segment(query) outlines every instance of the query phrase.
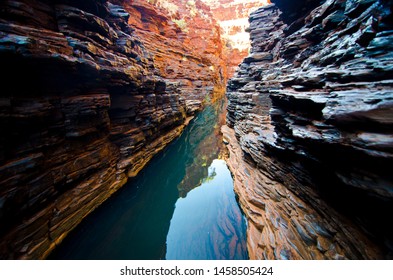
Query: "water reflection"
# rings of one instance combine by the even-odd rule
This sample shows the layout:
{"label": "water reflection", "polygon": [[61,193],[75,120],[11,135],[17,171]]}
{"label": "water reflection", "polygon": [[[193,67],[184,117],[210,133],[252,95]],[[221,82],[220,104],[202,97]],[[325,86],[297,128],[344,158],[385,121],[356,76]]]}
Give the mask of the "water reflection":
{"label": "water reflection", "polygon": [[245,231],[246,225],[237,204],[233,190],[233,180],[224,160],[217,160],[216,158],[208,169],[208,175],[203,180],[202,184],[188,193],[186,198],[179,198],[176,204],[174,212],[167,237],[167,246],[166,259],[247,259]]}
{"label": "water reflection", "polygon": [[207,176],[207,167],[210,166],[214,159],[220,159],[225,151],[223,148],[222,139],[222,135],[220,130],[221,126],[225,124],[225,114],[226,112],[225,107],[226,105],[224,101],[220,101],[208,107],[199,115],[196,121],[197,125],[192,127],[190,131],[190,137],[188,137],[189,145],[193,146],[192,153],[192,161],[186,168],[184,177],[178,187],[180,197],[185,197],[189,191],[201,184],[203,179]]}
{"label": "water reflection", "polygon": [[[199,227],[208,229],[210,239],[201,235],[200,240],[194,240],[192,236],[183,236],[183,241],[179,241],[178,245],[184,248],[184,240],[195,242],[187,248],[196,252],[183,257],[178,253],[180,249],[176,249],[175,245],[170,245],[167,257],[172,258],[240,258],[245,256],[245,230],[238,206],[234,199],[234,195],[228,193],[232,188],[231,177],[228,170],[221,170],[218,163],[214,163],[216,176],[212,170],[208,170],[214,159],[220,158],[222,140],[219,130],[219,122],[224,120],[223,108],[224,104],[217,103],[213,106],[209,106],[192,121],[181,136],[159,154],[135,177],[84,220],[63,242],[49,258],[56,259],[162,259],[166,257],[168,234],[172,218],[171,231],[171,238],[175,238],[174,225],[183,233],[189,225],[185,222],[184,230],[179,222],[175,222],[179,214],[177,209],[181,209],[191,196],[189,208],[193,206],[205,208],[197,210],[201,213]],[[210,183],[223,181],[216,187],[212,188]],[[207,209],[215,210],[215,214],[207,215]],[[206,251],[204,257],[201,247],[202,242]],[[203,198],[204,202],[198,202],[197,197]],[[180,196],[188,198],[178,201]],[[191,192],[189,191],[200,185],[200,187]],[[205,215],[207,219],[203,220]]]}

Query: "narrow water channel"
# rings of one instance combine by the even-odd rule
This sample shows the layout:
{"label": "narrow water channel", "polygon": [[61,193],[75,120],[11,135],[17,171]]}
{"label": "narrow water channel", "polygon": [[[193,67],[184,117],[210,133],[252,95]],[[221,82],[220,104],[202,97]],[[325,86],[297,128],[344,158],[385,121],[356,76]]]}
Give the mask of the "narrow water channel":
{"label": "narrow water channel", "polygon": [[185,130],[183,134],[158,155],[135,177],[83,221],[51,255],[49,259],[211,259],[247,259],[246,238],[246,222],[236,202],[231,175],[222,157],[223,152],[220,127],[225,118],[223,111],[224,104],[220,102],[208,107],[196,116]]}

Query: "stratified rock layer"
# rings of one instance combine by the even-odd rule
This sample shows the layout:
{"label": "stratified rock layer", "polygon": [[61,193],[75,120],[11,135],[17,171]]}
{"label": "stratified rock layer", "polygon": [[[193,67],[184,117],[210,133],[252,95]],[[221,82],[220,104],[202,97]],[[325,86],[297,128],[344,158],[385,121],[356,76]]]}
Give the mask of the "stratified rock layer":
{"label": "stratified rock layer", "polygon": [[243,61],[235,77],[229,82],[227,95],[229,100],[227,121],[228,127],[223,128],[231,154],[228,161],[235,178],[235,186],[243,209],[249,221],[248,232],[248,246],[251,259],[368,259],[392,257],[393,231],[389,218],[393,210],[393,179],[391,171],[393,164],[393,36],[392,11],[388,1],[369,0],[365,1],[326,1],[320,6],[319,1],[296,1],[296,5],[283,0],[258,10],[250,15],[251,54]]}
{"label": "stratified rock layer", "polygon": [[266,5],[271,2],[268,0],[200,0],[209,6],[211,11],[221,28],[221,36],[224,42],[224,51],[227,55],[228,77],[232,77],[234,74],[238,66],[249,53],[250,45],[249,35],[246,30],[248,29],[249,25],[248,19],[250,12],[264,5]]}
{"label": "stratified rock layer", "polygon": [[201,107],[205,99],[219,93],[225,82],[225,77],[220,74],[220,58],[213,55],[206,57],[193,51],[193,47],[183,44],[185,33],[167,17],[146,2],[115,1],[39,0],[17,0],[0,2],[0,60],[4,68],[1,76],[0,119],[0,259],[13,258],[44,258],[82,219],[126,182],[128,177],[134,176],[154,155],[180,134],[192,114]]}
{"label": "stratified rock layer", "polygon": [[190,114],[201,109],[201,103],[224,96],[227,73],[222,51],[221,38],[218,25],[214,20],[209,9],[200,0],[187,2],[180,0],[151,1],[143,0],[116,0],[122,3],[131,16],[128,21],[129,25],[135,29],[134,33],[143,43],[153,62],[150,69],[157,75],[165,79],[168,88],[181,94],[186,101],[187,110]]}

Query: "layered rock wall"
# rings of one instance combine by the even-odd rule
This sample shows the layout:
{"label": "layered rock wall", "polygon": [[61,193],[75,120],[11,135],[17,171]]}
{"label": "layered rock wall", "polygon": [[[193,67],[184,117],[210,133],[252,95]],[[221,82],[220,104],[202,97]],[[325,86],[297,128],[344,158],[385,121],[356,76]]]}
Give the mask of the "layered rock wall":
{"label": "layered rock wall", "polygon": [[235,178],[235,186],[243,209],[249,221],[248,232],[248,246],[251,259],[356,259],[391,258],[393,229],[389,219],[393,209],[393,180],[391,169],[393,162],[393,52],[392,38],[393,22],[390,2],[377,0],[351,1],[327,0],[321,4],[317,1],[299,1],[294,2],[281,0],[274,4],[259,9],[250,16],[251,53],[243,62],[234,78],[229,82],[227,95],[229,100],[227,122],[228,126],[223,129],[229,144],[231,155],[228,161]]}
{"label": "layered rock wall", "polygon": [[247,31],[249,24],[248,20],[250,12],[264,5],[266,5],[271,2],[268,0],[200,0],[210,7],[211,12],[221,28],[221,35],[223,42],[223,49],[226,56],[226,64],[228,68],[228,77],[232,77],[241,61],[248,55],[250,48],[250,44],[249,35]]}
{"label": "layered rock wall", "polygon": [[129,18],[129,25],[135,28],[134,33],[140,38],[153,60],[154,73],[165,79],[168,87],[179,90],[186,101],[188,111],[193,112],[201,108],[201,103],[224,96],[227,74],[227,69],[222,51],[221,38],[218,25],[211,14],[210,9],[199,0],[193,1],[168,0],[162,1],[134,0],[132,1],[122,1],[127,11],[134,16]]}
{"label": "layered rock wall", "polygon": [[133,176],[159,151],[180,134],[193,112],[199,109],[206,97],[212,97],[224,87],[225,76],[219,72],[222,66],[220,56],[213,53],[209,56],[194,51],[193,47],[184,43],[185,32],[173,23],[170,18],[146,2],[134,1],[119,1],[33,0],[8,0],[0,2],[0,58],[3,68],[0,83],[2,87],[0,101],[0,258],[43,258],[89,213],[126,182],[128,177]]}

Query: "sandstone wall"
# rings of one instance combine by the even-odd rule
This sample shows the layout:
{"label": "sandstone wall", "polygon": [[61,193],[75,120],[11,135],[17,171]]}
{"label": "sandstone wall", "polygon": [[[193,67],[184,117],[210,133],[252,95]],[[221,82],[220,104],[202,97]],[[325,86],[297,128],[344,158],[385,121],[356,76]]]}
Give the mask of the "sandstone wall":
{"label": "sandstone wall", "polygon": [[259,9],[250,16],[251,53],[243,62],[235,77],[229,82],[227,95],[229,100],[227,122],[228,126],[223,129],[228,140],[231,154],[229,162],[235,177],[235,186],[243,209],[249,221],[248,232],[248,242],[250,257],[260,259],[356,259],[391,258],[393,229],[389,219],[393,209],[393,180],[391,169],[393,162],[393,69],[392,18],[391,1],[374,0],[358,1],[327,0],[322,5],[317,1],[282,1]]}
{"label": "sandstone wall", "polygon": [[222,92],[226,77],[220,74],[221,60],[215,53],[208,57],[184,42],[185,33],[158,9],[144,1],[115,1],[111,3],[101,0],[55,0],[8,0],[0,2],[0,59],[3,69],[1,77],[0,116],[0,259],[13,258],[44,258],[59,241],[89,213],[126,182],[128,177],[133,176],[159,151],[180,134],[192,114],[201,107],[206,97],[213,98],[215,93]]}

